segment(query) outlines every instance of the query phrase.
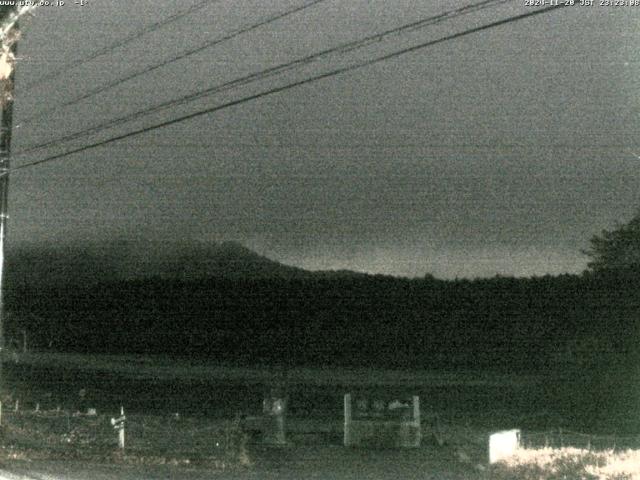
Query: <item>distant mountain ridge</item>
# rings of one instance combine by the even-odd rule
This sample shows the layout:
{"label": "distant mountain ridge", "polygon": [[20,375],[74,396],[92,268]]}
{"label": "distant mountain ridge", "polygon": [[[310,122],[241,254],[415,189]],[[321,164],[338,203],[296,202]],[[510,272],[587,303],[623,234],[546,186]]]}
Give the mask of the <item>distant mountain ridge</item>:
{"label": "distant mountain ridge", "polygon": [[219,244],[195,244],[178,252],[176,258],[165,260],[165,270],[159,275],[186,280],[215,277],[236,278],[279,278],[308,277],[312,273],[300,268],[286,265],[261,255],[236,242],[227,241]]}
{"label": "distant mountain ridge", "polygon": [[334,272],[313,272],[272,260],[253,251],[237,242],[208,243],[191,241],[164,243],[143,244],[131,241],[118,240],[114,242],[99,242],[83,245],[31,245],[8,249],[7,257],[7,278],[10,285],[29,284],[33,285],[90,284],[156,277],[188,281],[218,277],[237,279],[261,279],[274,278],[285,279],[336,276],[364,276],[365,274],[343,270]]}

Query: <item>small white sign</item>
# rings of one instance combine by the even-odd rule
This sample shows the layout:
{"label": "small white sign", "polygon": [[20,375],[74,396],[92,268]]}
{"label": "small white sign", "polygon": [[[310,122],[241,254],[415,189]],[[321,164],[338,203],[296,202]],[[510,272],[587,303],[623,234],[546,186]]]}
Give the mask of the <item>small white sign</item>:
{"label": "small white sign", "polygon": [[492,434],[489,438],[489,463],[492,464],[499,461],[514,455],[519,446],[520,430],[515,429],[513,430],[503,431]]}

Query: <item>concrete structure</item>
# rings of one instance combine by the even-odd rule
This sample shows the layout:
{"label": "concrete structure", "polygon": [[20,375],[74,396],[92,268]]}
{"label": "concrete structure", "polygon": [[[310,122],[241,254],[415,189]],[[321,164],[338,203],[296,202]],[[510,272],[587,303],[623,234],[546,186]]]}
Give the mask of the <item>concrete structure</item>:
{"label": "concrete structure", "polygon": [[407,398],[383,398],[375,396],[344,394],[344,445],[377,448],[415,448],[420,446],[421,438],[420,404],[418,395]]}

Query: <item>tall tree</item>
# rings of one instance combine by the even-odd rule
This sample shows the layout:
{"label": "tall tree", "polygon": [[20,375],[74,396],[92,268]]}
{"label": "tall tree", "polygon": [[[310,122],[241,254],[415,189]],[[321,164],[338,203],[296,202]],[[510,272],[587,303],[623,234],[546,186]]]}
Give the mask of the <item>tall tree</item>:
{"label": "tall tree", "polygon": [[620,270],[626,270],[640,268],[640,209],[631,220],[625,224],[618,225],[612,230],[603,230],[600,235],[595,235],[590,241],[591,247],[583,252],[592,259],[588,264],[589,269],[593,271]]}

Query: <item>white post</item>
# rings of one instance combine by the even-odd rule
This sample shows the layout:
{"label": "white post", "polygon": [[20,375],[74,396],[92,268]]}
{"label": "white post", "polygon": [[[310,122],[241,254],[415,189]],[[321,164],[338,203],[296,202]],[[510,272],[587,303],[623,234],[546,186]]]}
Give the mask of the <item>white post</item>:
{"label": "white post", "polygon": [[287,407],[285,399],[277,399],[275,403],[276,428],[276,432],[275,439],[277,444],[286,444],[285,426],[285,422],[286,408]]}
{"label": "white post", "polygon": [[123,426],[119,431],[119,437],[118,439],[119,447],[123,452],[125,449],[125,430]]}
{"label": "white post", "polygon": [[351,394],[345,394],[344,397],[344,441],[343,439],[344,446],[351,446],[351,427],[352,415]]}
{"label": "white post", "polygon": [[414,425],[417,430],[416,437],[417,435],[416,441],[418,447],[421,443],[421,422],[420,405],[419,396],[413,396],[413,419]]}
{"label": "white post", "polygon": [[114,429],[118,431],[118,445],[120,449],[124,452],[125,446],[125,422],[126,418],[125,416],[123,407],[121,405],[121,412],[119,418],[111,418],[111,423]]}
{"label": "white post", "polygon": [[123,452],[125,449],[125,419],[124,410],[122,406],[121,407],[121,416],[122,422],[121,426],[119,430],[119,437],[118,439],[119,447]]}

